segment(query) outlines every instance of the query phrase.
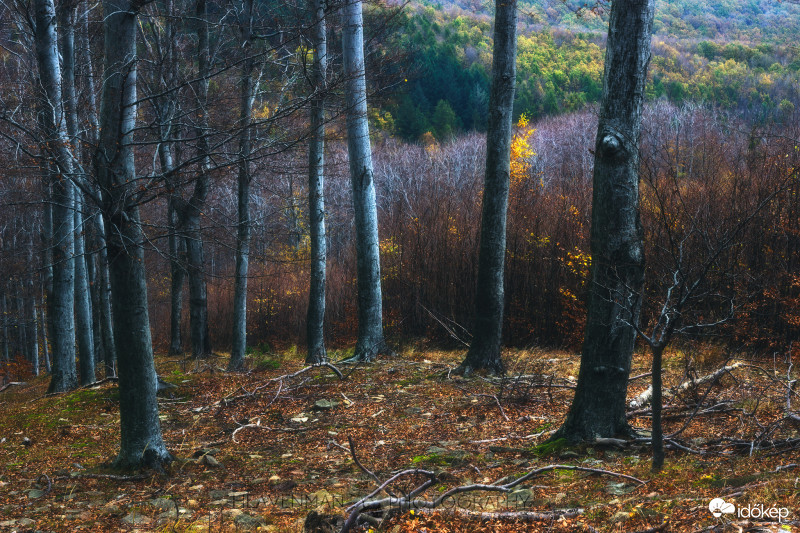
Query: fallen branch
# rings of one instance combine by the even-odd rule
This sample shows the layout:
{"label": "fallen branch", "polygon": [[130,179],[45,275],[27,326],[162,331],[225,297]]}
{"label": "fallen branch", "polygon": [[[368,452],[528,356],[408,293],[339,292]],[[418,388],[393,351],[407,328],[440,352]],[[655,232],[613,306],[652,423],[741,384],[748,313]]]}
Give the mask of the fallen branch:
{"label": "fallen branch", "polygon": [[26,382],[9,382],[0,388],[0,392],[2,392],[9,388],[13,386],[21,386],[26,385]]}
{"label": "fallen branch", "polygon": [[482,520],[486,521],[497,520],[536,521],[550,521],[557,520],[561,518],[573,518],[583,514],[584,509],[580,508],[559,510],[546,512],[526,511],[489,512],[475,511],[455,508],[442,511],[427,509],[421,509],[417,511],[424,514],[437,512],[447,515],[454,515],[465,518]]}
{"label": "fallen branch", "polygon": [[328,362],[322,362],[307,366],[296,372],[269,379],[263,384],[249,392],[240,387],[236,392],[241,390],[246,391],[242,394],[227,396],[216,402],[208,406],[201,407],[191,410],[196,413],[203,412],[215,408],[222,408],[244,399],[258,397],[264,394],[262,390],[277,382],[278,384],[278,391],[273,398],[270,405],[275,401],[282,390],[284,380],[289,380],[297,377],[313,369],[324,367],[328,368],[334,372],[341,381],[346,378],[337,367]]}
{"label": "fallen branch", "polygon": [[[678,393],[689,389],[698,385],[715,381],[727,373],[744,365],[740,362],[736,362],[731,365],[723,367],[707,375],[694,380],[689,380],[682,383],[670,391],[664,390],[665,397],[678,395]],[[649,404],[652,400],[653,390],[651,386],[629,402],[630,409],[639,409]]]}
{"label": "fallen branch", "polygon": [[[558,470],[569,470],[616,477],[642,485],[647,482],[628,475],[606,470],[570,465],[549,465],[528,471],[525,475],[503,484],[472,484],[450,488],[434,499],[429,500],[418,498],[423,493],[441,481],[433,471],[414,469],[401,471],[378,485],[372,492],[348,508],[349,514],[339,533],[346,533],[361,521],[375,523],[375,517],[361,517],[362,513],[373,511],[380,512],[385,517],[389,514],[413,509],[428,512],[435,510],[457,495],[469,492],[478,491],[509,493],[516,487],[537,476],[547,472]],[[407,494],[402,496],[393,496],[388,490],[389,486],[401,477],[421,475],[427,479]],[[523,512],[511,512],[507,513],[476,513],[471,516],[489,519],[508,517],[531,520],[551,519],[555,516],[551,513]],[[370,474],[378,481],[377,476],[363,466],[356,456],[352,440],[350,440],[350,451],[357,465],[364,471]],[[460,509],[454,507],[448,511],[458,514],[471,515],[471,511]],[[391,495],[384,498],[372,499],[384,490]],[[580,510],[569,510],[557,516],[563,516],[571,512],[579,514]]]}

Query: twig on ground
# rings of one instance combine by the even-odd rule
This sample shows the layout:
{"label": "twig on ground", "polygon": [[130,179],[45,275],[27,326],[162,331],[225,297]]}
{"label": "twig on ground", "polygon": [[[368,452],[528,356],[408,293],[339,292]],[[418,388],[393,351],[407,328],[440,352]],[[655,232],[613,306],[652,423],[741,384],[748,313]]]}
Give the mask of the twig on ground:
{"label": "twig on ground", "polygon": [[[471,484],[451,488],[432,500],[417,499],[418,496],[439,482],[436,474],[430,471],[415,469],[401,471],[382,483],[369,494],[348,508],[349,514],[340,532],[346,533],[359,522],[361,514],[368,511],[377,511],[400,512],[411,509],[415,509],[432,511],[438,508],[449,499],[459,494],[475,491],[484,491],[508,493],[514,488],[539,475],[553,470],[571,470],[621,478],[644,486],[646,482],[628,475],[606,470],[568,465],[549,465],[531,470],[524,475],[504,484]],[[379,499],[371,499],[398,479],[410,475],[423,475],[428,479],[406,495],[401,497],[391,496]],[[554,518],[548,513],[525,512],[523,513],[507,513],[509,517],[513,515],[520,519],[524,518],[533,520]],[[498,513],[487,513],[486,518],[497,518],[503,516]],[[461,514],[462,510],[453,508],[452,512]],[[463,514],[468,514],[471,512],[463,509]],[[351,451],[355,457],[351,440]],[[363,470],[368,471],[359,465]]]}

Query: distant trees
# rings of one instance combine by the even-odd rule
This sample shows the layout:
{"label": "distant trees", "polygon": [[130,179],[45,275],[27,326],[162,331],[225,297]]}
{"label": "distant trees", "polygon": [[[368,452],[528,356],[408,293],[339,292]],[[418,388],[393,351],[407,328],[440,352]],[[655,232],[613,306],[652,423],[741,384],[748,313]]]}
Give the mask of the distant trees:
{"label": "distant trees", "polygon": [[484,370],[501,375],[505,370],[501,357],[503,315],[505,306],[504,279],[506,248],[506,225],[510,172],[510,160],[516,72],[516,56],[517,6],[516,1],[497,0],[496,4],[491,92],[489,102],[489,117],[486,146],[486,167],[482,206],[481,226],[473,336],[468,353],[458,369],[463,373],[468,374],[476,370]]}

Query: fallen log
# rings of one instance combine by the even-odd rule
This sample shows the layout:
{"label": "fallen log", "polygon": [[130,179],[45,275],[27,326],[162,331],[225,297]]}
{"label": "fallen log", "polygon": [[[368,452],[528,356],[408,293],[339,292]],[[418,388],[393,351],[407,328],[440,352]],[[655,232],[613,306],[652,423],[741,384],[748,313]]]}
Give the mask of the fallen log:
{"label": "fallen log", "polygon": [[[721,368],[707,375],[694,380],[688,380],[683,382],[673,389],[664,391],[664,397],[670,397],[696,386],[715,381],[727,373],[743,365],[741,362],[737,362]],[[652,400],[653,390],[651,385],[634,399],[630,401],[629,406],[632,409],[639,409],[649,404]]]}

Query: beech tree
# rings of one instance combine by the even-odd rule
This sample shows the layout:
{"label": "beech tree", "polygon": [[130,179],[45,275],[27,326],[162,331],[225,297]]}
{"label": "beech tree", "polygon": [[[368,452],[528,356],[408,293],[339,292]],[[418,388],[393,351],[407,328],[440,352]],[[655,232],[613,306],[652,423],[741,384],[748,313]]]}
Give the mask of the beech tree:
{"label": "beech tree", "polygon": [[387,350],[383,332],[381,279],[377,208],[368,120],[363,33],[362,0],[345,0],[343,8],[342,51],[345,80],[344,84],[347,138],[351,186],[355,217],[358,314],[358,338],[351,361],[372,361],[378,354]]}
{"label": "beech tree", "polygon": [[240,96],[239,123],[239,154],[237,184],[237,225],[236,258],[234,288],[233,335],[229,370],[241,370],[244,366],[247,332],[247,279],[249,263],[249,251],[251,232],[250,209],[249,203],[250,197],[252,136],[251,125],[253,118],[253,103],[255,96],[255,84],[253,78],[255,63],[252,50],[253,16],[253,0],[243,0],[239,14],[238,26],[240,33],[240,40],[243,59],[239,82]]}
{"label": "beech tree", "polygon": [[639,219],[639,146],[642,109],[647,68],[649,62],[655,0],[617,0],[611,6],[604,72],[603,93],[595,147],[591,233],[590,241],[592,262],[586,325],[581,363],[575,395],[564,425],[552,438],[566,438],[569,442],[593,441],[598,437],[612,437],[631,433],[626,418],[626,393],[636,333],[634,326],[638,322],[644,263],[641,225]]}
{"label": "beech tree", "polygon": [[136,18],[144,3],[137,0],[104,0],[104,80],[101,98],[100,131],[97,149],[94,155],[94,166],[102,193],[102,209],[105,222],[114,324],[115,343],[118,357],[120,404],[120,452],[114,463],[116,467],[129,468],[148,466],[159,468],[173,459],[162,438],[156,395],[157,379],[154,364],[148,312],[147,289],[144,261],[144,239],[137,200],[139,195],[132,142],[136,116]]}
{"label": "beech tree", "polygon": [[502,327],[505,302],[504,293],[504,276],[506,245],[506,224],[509,188],[512,121],[516,74],[516,39],[517,12],[516,1],[497,0],[495,12],[494,45],[487,139],[487,149],[482,208],[477,284],[473,338],[466,357],[458,369],[465,375],[475,370],[484,370],[494,374],[502,374],[505,370],[501,357]]}
{"label": "beech tree", "polygon": [[75,361],[74,278],[74,242],[73,187],[70,181],[73,173],[73,157],[69,148],[69,141],[64,120],[64,108],[62,98],[62,79],[56,29],[56,13],[53,0],[38,0],[34,3],[35,17],[34,37],[41,92],[39,103],[40,120],[51,155],[50,182],[52,209],[52,233],[49,237],[52,244],[53,289],[49,312],[52,328],[53,359],[49,392],[62,392],[76,388],[78,384]]}
{"label": "beech tree", "polygon": [[327,360],[324,337],[326,253],[324,181],[325,117],[325,99],[327,64],[327,44],[324,0],[309,0],[313,18],[312,35],[313,59],[311,78],[313,95],[311,102],[310,120],[311,134],[309,140],[309,182],[308,189],[311,250],[310,283],[307,317],[307,344],[308,348],[306,362],[317,363]]}

